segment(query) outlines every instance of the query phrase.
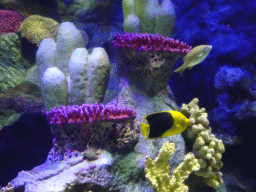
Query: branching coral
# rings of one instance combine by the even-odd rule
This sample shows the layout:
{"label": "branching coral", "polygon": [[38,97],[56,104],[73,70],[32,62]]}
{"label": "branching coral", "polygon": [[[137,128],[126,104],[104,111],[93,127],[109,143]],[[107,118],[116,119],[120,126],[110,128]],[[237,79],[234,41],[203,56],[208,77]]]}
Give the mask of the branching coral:
{"label": "branching coral", "polygon": [[193,148],[193,152],[198,160],[200,164],[200,169],[194,173],[204,178],[204,182],[208,185],[212,187],[217,188],[222,181],[222,174],[219,169],[223,166],[222,161],[221,163],[222,154],[225,150],[222,140],[217,139],[214,134],[211,133],[211,127],[209,126],[209,122],[207,118],[207,114],[204,108],[199,109],[198,102],[198,98],[194,98],[188,105],[183,104],[181,108],[181,112],[190,120],[190,125],[187,134],[188,138],[194,142]]}
{"label": "branching coral", "polygon": [[175,147],[174,143],[171,143],[165,142],[162,146],[159,152],[159,155],[153,160],[149,157],[148,156],[145,163],[145,167],[146,177],[147,179],[153,187],[156,192],[187,192],[189,187],[184,184],[184,181],[192,171],[197,170],[200,168],[198,161],[192,153],[187,154],[184,159],[182,163],[174,170],[173,175],[171,179],[169,177],[169,168],[170,166],[168,161],[174,153],[175,151]]}

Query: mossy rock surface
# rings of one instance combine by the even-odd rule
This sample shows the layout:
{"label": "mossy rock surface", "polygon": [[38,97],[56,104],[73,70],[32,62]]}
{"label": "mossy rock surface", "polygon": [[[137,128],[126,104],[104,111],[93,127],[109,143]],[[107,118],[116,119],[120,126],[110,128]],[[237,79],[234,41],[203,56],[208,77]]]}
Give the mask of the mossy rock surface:
{"label": "mossy rock surface", "polygon": [[142,155],[137,153],[131,153],[127,155],[116,160],[113,167],[113,171],[119,180],[126,184],[131,183],[138,183],[142,180],[145,180],[145,174],[143,168],[138,166],[140,164],[139,162],[142,157]]}
{"label": "mossy rock surface", "polygon": [[56,21],[50,18],[44,17],[37,15],[32,15],[28,17],[22,22],[22,23],[19,30],[21,33],[21,37],[25,38],[31,43],[35,43],[38,47],[44,38],[55,38],[57,30],[59,26],[59,23]]}
{"label": "mossy rock surface", "polygon": [[1,36],[0,39],[0,93],[5,91],[7,88],[16,86],[22,82],[25,74],[26,69],[30,68],[31,64],[27,59],[23,58],[21,51],[21,45],[19,37],[16,33],[15,35],[11,35]]}

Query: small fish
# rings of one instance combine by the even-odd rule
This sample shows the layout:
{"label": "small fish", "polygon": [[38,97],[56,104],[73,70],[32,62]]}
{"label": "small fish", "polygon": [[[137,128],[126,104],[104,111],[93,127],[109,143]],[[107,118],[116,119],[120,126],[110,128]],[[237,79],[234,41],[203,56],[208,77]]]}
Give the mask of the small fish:
{"label": "small fish", "polygon": [[181,133],[182,132],[188,127],[189,123],[189,119],[188,119],[181,113],[177,111],[161,111],[163,112],[159,112],[148,115],[141,118],[145,118],[148,124],[142,123],[141,124],[141,128],[143,136],[147,139],[161,138]]}
{"label": "small fish", "polygon": [[180,76],[184,76],[183,75],[184,70],[188,67],[190,69],[194,66],[201,63],[201,62],[205,60],[205,59],[208,55],[212,48],[212,46],[210,45],[201,45],[194,47],[183,59],[183,65],[174,71],[180,73]]}

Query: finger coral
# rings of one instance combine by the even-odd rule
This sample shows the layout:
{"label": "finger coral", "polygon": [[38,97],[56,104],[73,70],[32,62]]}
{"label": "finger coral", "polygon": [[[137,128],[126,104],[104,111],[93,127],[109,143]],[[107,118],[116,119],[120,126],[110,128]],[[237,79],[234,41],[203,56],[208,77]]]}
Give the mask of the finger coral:
{"label": "finger coral", "polygon": [[159,33],[164,36],[171,35],[174,24],[175,18],[175,14],[174,7],[171,0],[164,0],[159,4],[160,1],[154,0],[123,0],[122,6],[124,22],[123,27],[125,32],[134,32],[138,31],[144,33],[152,33],[156,34]]}
{"label": "finger coral", "polygon": [[72,22],[65,22],[60,25],[57,31],[56,43],[53,39],[44,39],[38,49],[36,56],[36,61],[38,69],[41,86],[42,97],[43,97],[46,110],[50,110],[54,107],[57,107],[69,105],[81,105],[84,103],[101,103],[104,98],[110,73],[110,63],[108,55],[104,48],[99,47],[95,47],[89,55],[87,48],[84,48],[86,42],[84,40],[82,35]]}
{"label": "finger coral", "polygon": [[181,112],[190,120],[190,124],[188,129],[187,136],[193,143],[193,152],[198,160],[200,164],[200,169],[194,173],[198,176],[202,176],[204,181],[208,186],[212,187],[217,188],[222,181],[222,174],[219,169],[222,168],[223,164],[221,161],[222,153],[224,153],[225,149],[223,142],[219,138],[218,140],[212,132],[211,134],[211,128],[208,121],[207,116],[208,116],[204,108],[199,109],[198,102],[198,98],[194,98],[188,105],[183,104],[181,108]]}

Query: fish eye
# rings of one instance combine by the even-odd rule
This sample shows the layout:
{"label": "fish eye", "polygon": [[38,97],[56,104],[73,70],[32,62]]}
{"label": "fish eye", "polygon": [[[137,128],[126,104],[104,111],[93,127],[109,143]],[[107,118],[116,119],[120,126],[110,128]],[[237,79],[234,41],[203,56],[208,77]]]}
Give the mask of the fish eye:
{"label": "fish eye", "polygon": [[185,121],[185,118],[181,119],[184,121]]}

